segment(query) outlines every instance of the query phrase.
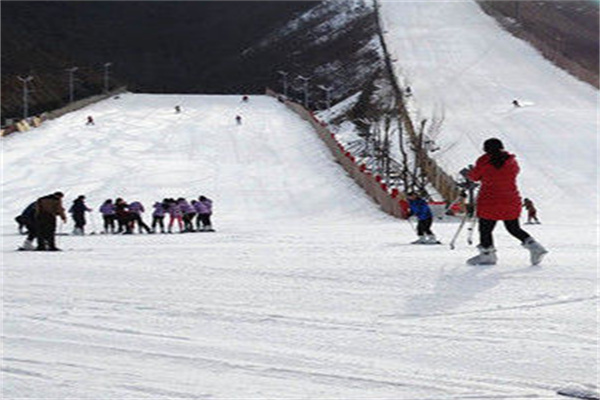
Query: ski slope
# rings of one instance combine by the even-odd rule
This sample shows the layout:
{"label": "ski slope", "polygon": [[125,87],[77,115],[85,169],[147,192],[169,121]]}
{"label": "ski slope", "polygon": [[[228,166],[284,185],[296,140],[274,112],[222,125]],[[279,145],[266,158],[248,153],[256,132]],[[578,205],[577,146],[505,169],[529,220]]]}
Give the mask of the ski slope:
{"label": "ski slope", "polygon": [[[237,96],[191,96],[126,94],[64,116],[30,132],[3,138],[2,214],[3,346],[2,382],[3,398],[84,399],[132,398],[259,399],[558,399],[561,388],[597,386],[598,366],[597,292],[598,226],[594,204],[595,160],[588,151],[576,156],[560,145],[550,164],[538,158],[559,135],[556,122],[534,117],[536,108],[517,110],[536,132],[544,120],[549,142],[538,136],[536,147],[527,139],[506,141],[509,149],[518,153],[523,179],[539,201],[542,224],[525,228],[551,251],[540,267],[530,267],[527,253],[499,227],[496,234],[500,262],[493,268],[468,268],[463,262],[475,252],[462,236],[453,252],[445,246],[409,246],[415,236],[409,223],[383,215],[338,166],[307,124],[270,97],[255,96],[246,104]],[[166,196],[192,198],[203,194],[215,200],[214,234],[59,236],[60,253],[14,252],[22,240],[12,219],[33,199],[59,189],[66,193],[66,205],[83,193],[95,211],[105,199],[120,196],[147,205]],[[472,145],[456,146],[444,161],[462,166],[477,155],[480,130],[473,130]],[[404,3],[404,22],[422,23],[422,35],[431,30],[430,7],[418,12],[413,3]],[[574,88],[571,104],[585,103],[590,95],[573,80],[563,88]],[[546,168],[551,175],[570,164],[574,167],[558,181],[533,179]],[[435,222],[433,229],[447,244],[457,225]],[[580,133],[590,149],[596,144],[586,120]],[[461,118],[477,120],[482,110],[466,107]],[[100,230],[100,218],[94,211],[87,230]],[[556,115],[579,117],[578,107],[570,114],[558,107]],[[481,70],[481,90],[486,90],[489,77]],[[579,202],[577,188],[587,188],[587,198]],[[439,52],[433,47],[429,54],[412,54],[410,61]],[[96,126],[85,126],[86,115],[94,115]],[[415,83],[415,101],[426,103]],[[453,118],[447,109],[448,126],[460,126]],[[532,57],[519,66],[545,62]],[[456,43],[449,53],[467,50]],[[238,114],[244,118],[240,127],[233,120]],[[174,114],[174,105],[182,105],[182,114]],[[72,222],[58,229],[71,231]],[[487,26],[485,15],[477,26]]]}
{"label": "ski slope", "polygon": [[[383,1],[381,9],[386,41],[395,63],[397,79],[404,86],[410,86],[413,94],[408,103],[415,120],[439,118],[443,121],[441,130],[435,140],[442,150],[432,154],[447,171],[458,171],[468,163],[473,163],[481,151],[483,141],[490,137],[499,137],[505,144],[507,150],[516,154],[522,168],[520,179],[523,195],[531,198],[545,210],[570,220],[575,213],[584,218],[596,213],[597,203],[598,105],[598,92],[594,87],[578,80],[549,62],[530,45],[501,29],[493,18],[485,14],[474,1],[399,2]],[[511,102],[516,99],[522,107],[514,107]],[[567,203],[570,211],[564,212]]]}

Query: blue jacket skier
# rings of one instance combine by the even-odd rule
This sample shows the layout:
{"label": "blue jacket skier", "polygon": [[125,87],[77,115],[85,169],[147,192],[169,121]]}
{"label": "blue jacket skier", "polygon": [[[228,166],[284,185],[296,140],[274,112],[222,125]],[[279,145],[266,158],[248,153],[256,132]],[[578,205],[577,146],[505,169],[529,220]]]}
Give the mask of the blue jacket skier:
{"label": "blue jacket skier", "polygon": [[426,201],[420,197],[414,192],[409,192],[407,195],[410,210],[409,217],[412,215],[416,216],[418,220],[417,229],[417,233],[419,237],[416,241],[412,242],[414,244],[437,244],[439,243],[431,230],[432,220],[433,222],[433,216],[430,208]]}

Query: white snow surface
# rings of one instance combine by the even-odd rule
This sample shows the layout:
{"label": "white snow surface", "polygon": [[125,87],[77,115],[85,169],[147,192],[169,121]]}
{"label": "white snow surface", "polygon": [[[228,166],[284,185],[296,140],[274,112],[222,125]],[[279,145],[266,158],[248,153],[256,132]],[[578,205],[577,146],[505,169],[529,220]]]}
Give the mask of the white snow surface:
{"label": "white snow surface", "polygon": [[[564,202],[569,204],[570,213],[561,213],[570,219],[573,212],[580,212],[582,217],[589,216],[597,208],[598,90],[578,80],[549,62],[529,44],[502,30],[494,19],[484,13],[474,1],[382,1],[381,11],[386,41],[395,63],[397,77],[402,85],[410,86],[413,93],[408,104],[416,120],[444,117],[443,125],[437,141],[443,150],[432,154],[447,171],[458,171],[468,163],[472,163],[481,152],[483,141],[491,136],[501,138],[508,151],[516,154],[524,173],[520,176],[522,193],[547,209],[564,209]],[[515,99],[523,106],[516,109],[511,103]]]}
{"label": "white snow surface", "polygon": [[[409,223],[384,215],[344,173],[307,124],[272,98],[253,96],[246,105],[236,96],[123,95],[119,100],[110,99],[54,120],[30,132],[3,138],[3,262],[2,389],[4,398],[83,399],[491,399],[560,399],[559,390],[577,385],[597,391],[598,359],[597,301],[598,222],[595,207],[595,140],[584,106],[592,96],[582,84],[557,72],[568,102],[550,98],[557,110],[535,115],[552,80],[534,89],[533,83],[525,85],[535,107],[516,111],[534,133],[544,128],[544,136],[508,141],[509,149],[518,153],[529,194],[539,200],[541,224],[524,227],[551,251],[540,267],[530,267],[527,252],[499,226],[495,235],[500,263],[490,268],[469,268],[463,262],[475,252],[462,234],[454,251],[445,246],[409,246],[415,236]],[[120,196],[147,205],[166,196],[194,198],[203,193],[215,201],[214,225],[218,232],[163,235],[118,235],[58,236],[63,252],[14,252],[24,238],[17,235],[13,217],[35,198],[57,190],[65,191],[67,207],[78,194],[86,194],[88,204],[94,208],[87,230],[101,230],[97,208],[104,199]],[[423,36],[437,18],[449,18],[450,10],[438,13],[426,3],[402,3],[403,21],[414,25],[421,14]],[[460,140],[471,146],[453,146],[454,164],[466,162],[478,155],[479,130]],[[488,26],[488,18],[473,11],[445,28],[448,37],[467,25]],[[487,121],[500,128],[517,116],[496,120],[480,117],[478,108],[465,108],[460,118]],[[433,229],[446,244],[458,226],[454,223],[434,223]],[[513,73],[543,65],[543,58],[514,59]],[[457,41],[446,52],[460,55],[470,44]],[[487,91],[490,77],[480,69],[481,91]],[[84,127],[86,115],[93,115],[97,125]],[[399,6],[389,3],[382,8],[386,16]],[[233,122],[236,114],[243,116],[243,126]],[[419,56],[434,58],[436,48]],[[173,113],[175,104],[182,105],[182,114]],[[558,123],[569,122],[567,134]],[[573,171],[555,178],[557,170]],[[71,231],[72,222],[58,229]],[[535,180],[545,172],[549,179]],[[552,201],[551,192],[562,196]]]}

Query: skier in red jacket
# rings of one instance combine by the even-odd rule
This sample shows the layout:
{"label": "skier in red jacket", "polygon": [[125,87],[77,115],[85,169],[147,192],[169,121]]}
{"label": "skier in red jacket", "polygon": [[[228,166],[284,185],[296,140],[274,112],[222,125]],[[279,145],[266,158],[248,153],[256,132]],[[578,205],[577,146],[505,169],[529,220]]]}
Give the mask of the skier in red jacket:
{"label": "skier in red jacket", "polygon": [[519,221],[522,205],[516,182],[516,177],[520,170],[515,156],[505,151],[502,143],[499,139],[491,138],[484,142],[484,153],[476,162],[475,167],[468,171],[467,176],[471,181],[481,181],[481,187],[477,201],[477,214],[479,222],[480,243],[478,247],[480,254],[467,260],[468,265],[495,265],[497,260],[496,251],[494,247],[492,233],[497,221],[503,221],[506,228],[511,235],[519,239],[524,247],[530,251],[531,264],[535,265],[539,264],[544,256],[548,251],[519,226]]}

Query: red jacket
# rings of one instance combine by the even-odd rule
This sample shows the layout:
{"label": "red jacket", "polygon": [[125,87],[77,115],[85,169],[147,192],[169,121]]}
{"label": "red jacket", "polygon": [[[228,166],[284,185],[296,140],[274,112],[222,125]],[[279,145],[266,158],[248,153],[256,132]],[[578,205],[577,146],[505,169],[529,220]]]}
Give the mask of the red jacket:
{"label": "red jacket", "polygon": [[511,154],[502,167],[498,169],[489,163],[490,155],[484,154],[477,161],[474,167],[469,174],[469,179],[482,182],[477,201],[477,216],[484,219],[493,220],[513,220],[519,218],[521,210],[521,200],[516,183],[516,179],[519,169],[515,156]]}

